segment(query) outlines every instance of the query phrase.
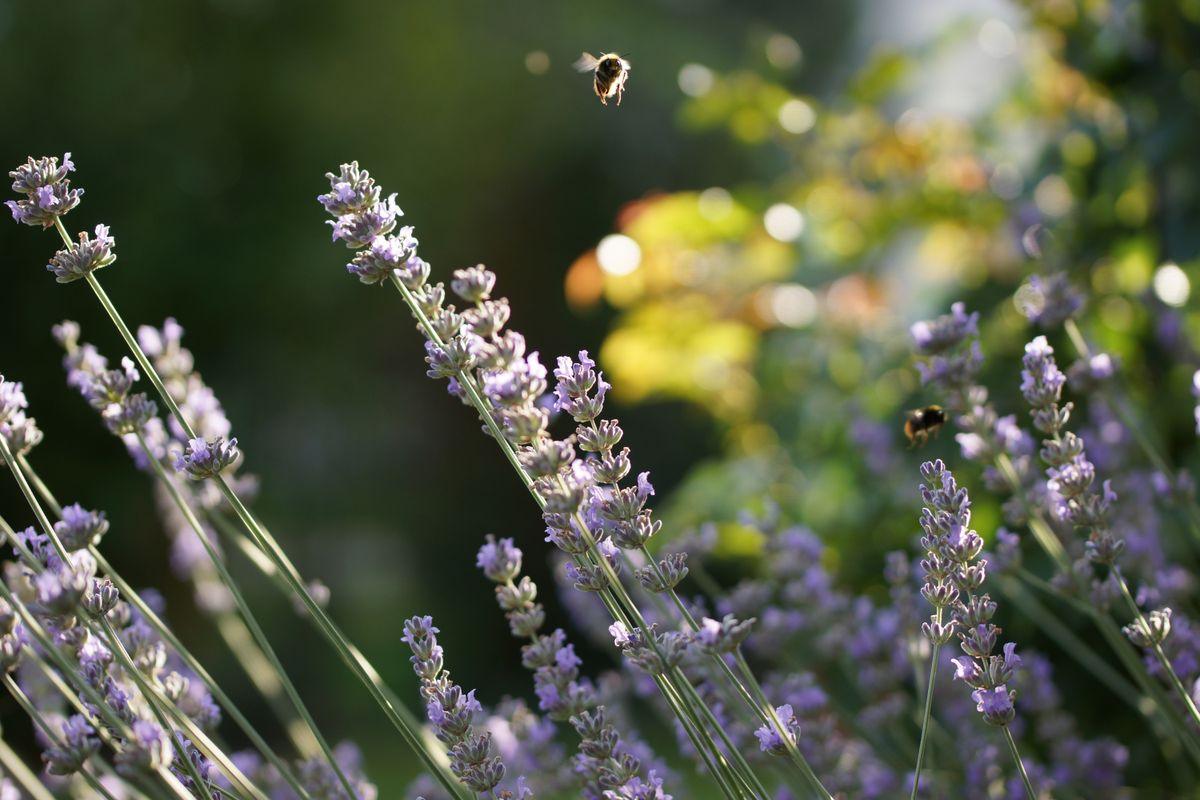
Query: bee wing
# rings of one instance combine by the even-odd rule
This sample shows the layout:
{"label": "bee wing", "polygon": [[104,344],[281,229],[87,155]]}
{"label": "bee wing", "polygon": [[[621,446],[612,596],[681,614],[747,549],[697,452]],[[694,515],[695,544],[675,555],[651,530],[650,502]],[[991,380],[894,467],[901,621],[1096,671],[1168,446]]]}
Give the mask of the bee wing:
{"label": "bee wing", "polygon": [[589,53],[584,52],[578,60],[573,65],[576,70],[582,72],[589,72],[594,71],[599,61],[596,57]]}

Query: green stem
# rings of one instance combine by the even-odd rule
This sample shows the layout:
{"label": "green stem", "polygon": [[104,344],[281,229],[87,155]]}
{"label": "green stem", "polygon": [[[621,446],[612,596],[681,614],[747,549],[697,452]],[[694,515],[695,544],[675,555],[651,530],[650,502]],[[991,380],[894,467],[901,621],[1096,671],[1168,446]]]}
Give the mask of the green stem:
{"label": "green stem", "polygon": [[1019,753],[1016,743],[1008,726],[1006,724],[1003,728],[1004,735],[1017,768],[1020,775],[1029,800],[1037,800],[1037,795],[1033,787],[1030,779]]}
{"label": "green stem", "polygon": [[204,548],[211,562],[229,591],[246,625],[262,653],[270,663],[291,703],[317,742],[325,759],[328,763],[349,797],[354,797],[356,793],[352,783],[337,761],[332,751],[284,668],[219,553],[215,551],[207,533],[171,477],[154,454],[139,430],[136,435],[144,454],[160,483],[168,493]]}
{"label": "green stem", "polygon": [[[932,715],[932,708],[935,684],[938,670],[941,644],[937,643],[933,647],[928,681],[926,687],[926,695],[921,726],[921,734],[918,746],[912,789],[910,795],[910,800],[916,800],[927,742],[927,736]],[[936,610],[936,627],[941,625],[944,608],[939,606]]]}
{"label": "green stem", "polygon": [[[405,725],[411,730],[418,730],[421,726],[408,708],[390,688],[366,658],[331,619],[326,618],[327,624],[334,635],[344,642],[350,659],[354,664],[351,670],[361,670],[365,680],[369,682],[372,695],[389,714],[395,714],[399,719],[399,724]],[[242,552],[247,554],[252,564],[262,572],[285,597],[294,597],[290,584],[273,562],[268,559],[256,545],[249,541],[237,526],[219,512],[206,512],[206,517],[222,535]],[[439,762],[434,761],[431,769],[437,769],[452,785],[456,785],[455,780]],[[320,622],[310,614],[307,618],[321,631]]]}
{"label": "green stem", "polygon": [[[719,784],[726,797],[734,798],[745,795],[736,784],[745,784],[737,776],[703,725],[699,723],[679,692],[664,675],[652,675],[660,692],[685,731],[709,772]],[[599,593],[611,617],[629,627],[633,627],[632,621],[621,608],[611,591],[607,589]],[[577,564],[583,564],[586,556],[573,556]]]}
{"label": "green stem", "polygon": [[[710,655],[743,701],[765,725],[772,727],[785,745],[790,759],[799,769],[810,786],[823,798],[832,798],[799,749],[793,737],[783,724],[773,706],[769,701],[741,652],[739,647],[735,651],[736,662],[742,674],[742,679],[735,674],[720,653]],[[660,585],[666,587],[666,592],[673,602],[683,619],[693,632],[700,631],[700,626],[678,594],[669,584],[658,563],[643,544],[639,551],[649,563]]]}
{"label": "green stem", "polygon": [[995,460],[995,464],[1005,479],[1013,493],[1021,503],[1027,515],[1029,528],[1042,548],[1053,560],[1058,570],[1063,573],[1070,574],[1071,566],[1070,560],[1061,542],[1052,529],[1026,501],[1020,479],[1007,453],[1000,453]]}
{"label": "green stem", "polygon": [[[0,455],[9,466],[35,516],[66,564],[72,563],[53,526],[29,484],[3,437],[0,437]],[[220,751],[213,748],[212,752],[206,752],[209,758],[218,763],[228,772],[231,779],[254,791],[245,778]],[[36,571],[40,571],[42,564],[26,550],[20,547],[22,554]],[[195,771],[195,767],[184,753],[183,758],[190,774]],[[212,800],[205,784],[199,786],[207,800]],[[196,734],[189,733],[195,741],[198,738],[203,739],[203,734],[196,729]],[[146,701],[155,709],[154,699],[148,696]],[[192,778],[199,783],[200,779],[198,773]],[[101,620],[102,624],[108,629],[107,620]],[[164,724],[164,731],[170,731],[169,727]],[[260,792],[256,795],[265,800]],[[15,542],[16,536],[11,537]]]}
{"label": "green stem", "polygon": [[397,711],[395,706],[380,688],[382,681],[377,673],[336,627],[305,588],[294,566],[286,559],[278,545],[265,531],[221,475],[216,477],[218,486],[258,549],[267,555],[294,596],[299,598],[322,634],[351,671],[360,681],[434,777],[438,779],[453,797],[464,798],[461,785],[456,783],[431,755],[418,735]]}
{"label": "green stem", "polygon": [[[1137,684],[1154,700],[1159,712],[1167,722],[1174,729],[1193,760],[1200,766],[1200,746],[1184,725],[1160,688],[1151,678],[1145,666],[1112,620],[1098,608],[1084,603],[1076,606],[1094,622],[1115,654],[1119,657]],[[1057,537],[1039,511],[1028,503],[1017,475],[1006,454],[1000,454],[995,463],[1008,483],[1014,495],[1022,505],[1028,518],[1028,525],[1045,552],[1053,558],[1062,574],[1074,577],[1069,562]],[[1075,584],[1080,587],[1080,582],[1076,577]],[[1172,741],[1168,737],[1163,743]]]}

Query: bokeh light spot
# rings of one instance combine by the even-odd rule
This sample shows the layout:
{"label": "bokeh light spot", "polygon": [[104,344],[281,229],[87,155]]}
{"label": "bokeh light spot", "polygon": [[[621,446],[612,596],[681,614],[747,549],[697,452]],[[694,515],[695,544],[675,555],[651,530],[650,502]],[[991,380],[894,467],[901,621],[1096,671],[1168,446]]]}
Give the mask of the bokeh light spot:
{"label": "bokeh light spot", "polygon": [[596,256],[602,270],[609,274],[618,276],[630,274],[637,269],[641,262],[641,248],[633,239],[622,234],[610,234],[602,239],[599,243],[596,250]]}
{"label": "bokeh light spot", "polygon": [[1011,27],[1003,21],[992,18],[984,22],[979,30],[978,39],[979,44],[984,53],[994,58],[1005,58],[1015,53],[1017,42],[1016,37]]}
{"label": "bokeh light spot", "polygon": [[802,49],[795,39],[785,34],[777,33],[772,35],[767,39],[765,48],[768,61],[777,69],[790,69],[799,64],[803,56]]}
{"label": "bokeh light spot", "polygon": [[710,221],[718,221],[729,215],[733,208],[732,197],[728,191],[720,187],[710,187],[699,194],[697,201],[700,214]]}
{"label": "bokeh light spot", "polygon": [[768,208],[764,215],[764,226],[771,237],[784,242],[794,241],[800,237],[804,230],[805,224],[804,218],[800,211],[790,204],[778,203]]}
{"label": "bokeh light spot", "polygon": [[785,131],[794,134],[802,134],[812,129],[816,120],[816,114],[812,106],[803,100],[796,98],[792,98],[784,103],[780,108],[778,115],[779,122]]}
{"label": "bokeh light spot", "polygon": [[550,59],[547,53],[541,50],[535,50],[526,54],[525,59],[525,66],[528,72],[534,75],[541,75],[546,73],[550,67]]}
{"label": "bokeh light spot", "polygon": [[1153,280],[1153,288],[1156,296],[1164,303],[1170,306],[1179,307],[1186,303],[1190,295],[1190,280],[1184,271],[1176,264],[1172,262],[1167,262],[1160,266],[1155,272]]}
{"label": "bokeh light spot", "polygon": [[692,97],[699,97],[707,94],[713,87],[715,80],[714,73],[708,68],[698,63],[688,63],[681,68],[678,75],[678,85],[685,94]]}

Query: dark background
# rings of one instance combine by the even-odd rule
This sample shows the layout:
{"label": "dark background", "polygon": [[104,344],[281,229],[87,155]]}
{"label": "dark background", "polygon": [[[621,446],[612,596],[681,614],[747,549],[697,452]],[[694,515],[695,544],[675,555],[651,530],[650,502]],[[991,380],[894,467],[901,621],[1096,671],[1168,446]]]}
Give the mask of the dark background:
{"label": "dark background", "polygon": [[[544,357],[599,346],[609,313],[572,314],[563,300],[562,279],[571,262],[609,231],[622,204],[651,192],[699,188],[736,179],[756,166],[723,136],[682,132],[677,72],[688,61],[720,69],[763,59],[755,44],[777,30],[799,41],[805,61],[785,82],[794,90],[815,94],[847,69],[856,4],[815,2],[335,3],[220,0],[182,4],[120,2],[0,3],[0,162],[11,168],[28,156],[73,154],[84,202],[64,220],[72,231],[110,224],[119,261],[98,275],[131,326],[178,318],[199,369],[224,404],[262,492],[255,506],[304,573],[331,586],[333,615],[400,694],[415,698],[415,685],[399,635],[403,617],[430,612],[440,627],[450,670],[488,702],[530,689],[487,582],[474,570],[474,551],[486,533],[515,536],[540,584],[547,581],[540,520],[532,503],[468,412],[423,374],[421,341],[395,293],[361,286],[343,271],[349,251],[332,243],[315,195],[328,188],[322,174],[355,158],[398,198],[438,278],[481,260],[496,270],[514,309],[513,324]],[[46,439],[30,459],[63,501],[106,509],[113,524],[103,549],[133,584],[160,587],[176,629],[257,719],[270,721],[183,586],[170,574],[147,483],[85,404],[66,387],[49,326],[68,317],[114,362],[124,353],[115,332],[83,282],[59,287],[43,266],[59,244],[54,234],[7,223],[0,225],[0,372],[23,383]],[[352,737],[366,750],[369,772],[385,797],[395,796],[411,771],[408,753],[366,696],[288,605],[235,562],[283,657],[330,738]],[[669,490],[688,464],[720,446],[708,418],[680,405],[661,403],[619,412],[640,468],[652,468],[659,490]],[[634,65],[623,106],[603,108],[571,65],[581,51],[620,50]],[[33,520],[10,482],[0,480],[0,513],[20,528]],[[22,737],[29,723],[9,704],[1,703],[7,736]],[[546,74],[530,74],[525,54],[540,50],[550,57]]]}

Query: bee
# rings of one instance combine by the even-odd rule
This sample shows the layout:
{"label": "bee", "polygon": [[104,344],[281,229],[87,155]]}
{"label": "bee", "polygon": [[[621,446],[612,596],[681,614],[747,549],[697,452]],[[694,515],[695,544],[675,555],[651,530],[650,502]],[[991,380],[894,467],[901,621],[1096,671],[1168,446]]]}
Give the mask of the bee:
{"label": "bee", "polygon": [[579,72],[594,72],[594,91],[604,105],[607,105],[608,99],[615,96],[619,107],[630,69],[630,63],[615,53],[604,53],[598,58],[585,51],[574,66]]}
{"label": "bee", "polygon": [[942,407],[937,405],[931,405],[924,408],[907,411],[904,426],[904,432],[910,443],[910,447],[923,446],[931,435],[935,435],[946,421],[946,414]]}

